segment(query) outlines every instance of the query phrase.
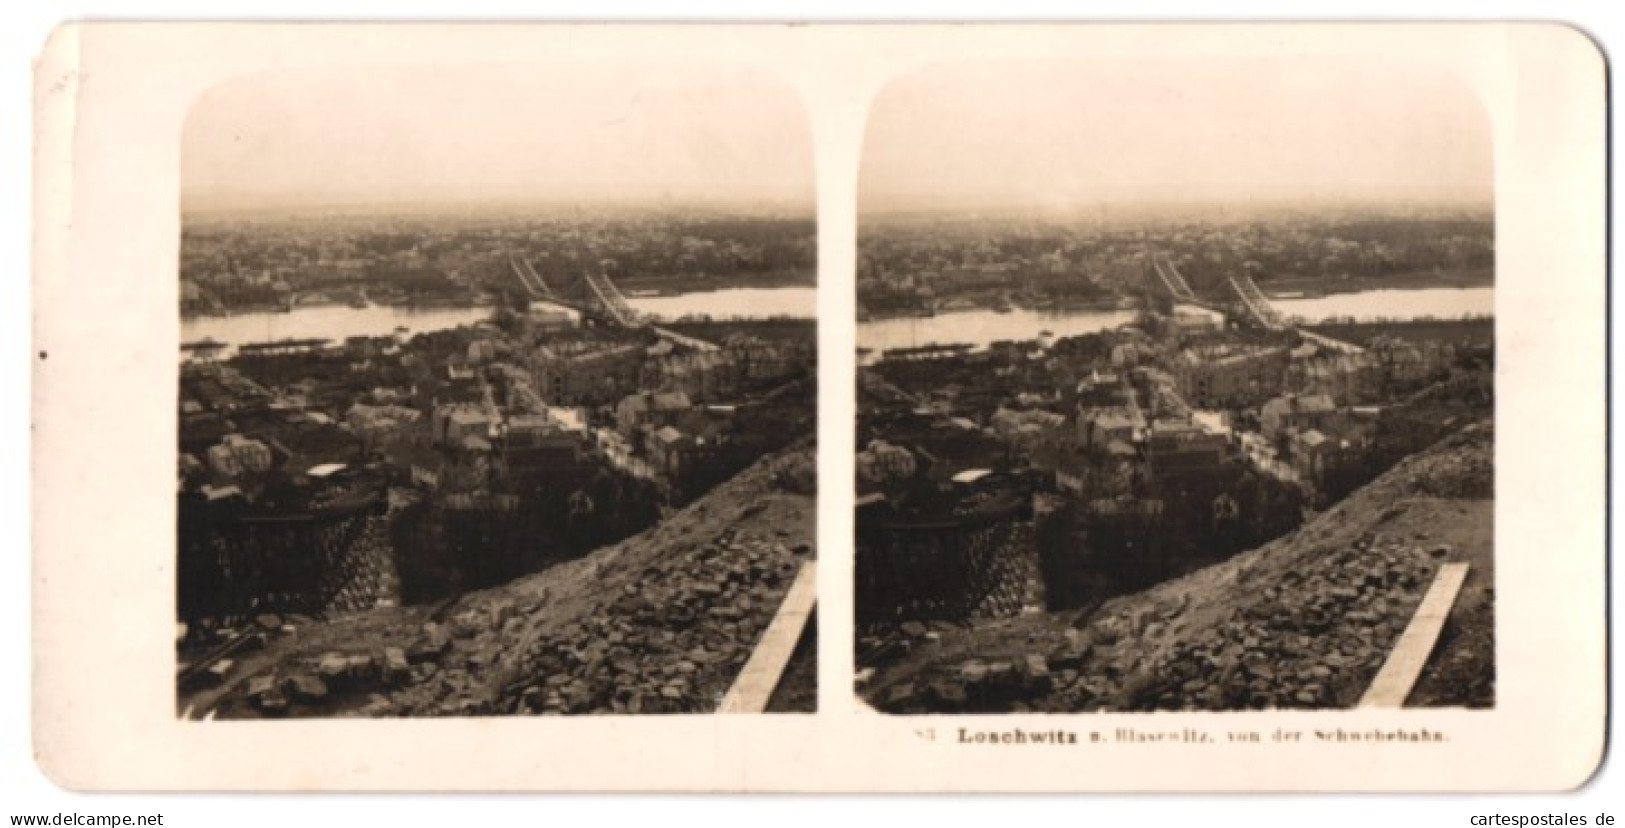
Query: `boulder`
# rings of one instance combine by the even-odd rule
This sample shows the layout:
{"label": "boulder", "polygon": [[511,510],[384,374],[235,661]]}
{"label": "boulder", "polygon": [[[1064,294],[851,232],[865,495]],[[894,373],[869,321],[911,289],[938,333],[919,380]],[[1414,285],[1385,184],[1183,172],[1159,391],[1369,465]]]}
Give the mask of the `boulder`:
{"label": "boulder", "polygon": [[328,688],[321,678],[310,674],[299,674],[289,678],[286,682],[287,691],[294,700],[309,704],[318,703],[324,700],[328,694]]}
{"label": "boulder", "polygon": [[356,653],[348,656],[347,674],[350,679],[358,681],[371,681],[377,674],[376,665],[372,657],[365,653]]}
{"label": "boulder", "polygon": [[1047,661],[1052,668],[1058,670],[1076,670],[1081,668],[1085,658],[1085,653],[1062,649],[1049,654]]}
{"label": "boulder", "polygon": [[385,647],[381,661],[380,677],[388,684],[397,684],[410,679],[410,664],[404,650],[398,647]]}
{"label": "boulder", "polygon": [[349,671],[349,659],[343,654],[335,652],[323,655],[317,664],[317,672],[325,681],[332,682],[338,681],[347,675]]}
{"label": "boulder", "polygon": [[913,683],[902,683],[892,687],[887,697],[888,703],[895,705],[901,705],[912,701],[915,696],[915,689]]}
{"label": "boulder", "polygon": [[252,677],[248,680],[245,691],[249,697],[256,697],[272,690],[276,687],[276,681],[273,675],[266,674]]}
{"label": "boulder", "polygon": [[960,681],[968,685],[975,685],[981,683],[986,677],[989,669],[985,663],[977,661],[972,661],[961,665],[959,673]]}
{"label": "boulder", "polygon": [[288,706],[288,699],[280,689],[273,688],[255,696],[255,702],[259,709],[267,713],[280,713],[286,710]]}
{"label": "boulder", "polygon": [[226,658],[221,658],[216,661],[207,668],[204,672],[204,676],[210,681],[214,683],[222,682],[230,673],[235,668],[235,663],[232,659]]}
{"label": "boulder", "polygon": [[937,681],[930,686],[931,695],[940,703],[952,709],[963,706],[967,700],[966,691],[959,685],[950,681]]}
{"label": "boulder", "polygon": [[406,655],[410,663],[415,664],[439,660],[451,646],[451,641],[449,636],[442,633],[431,633],[412,644],[406,651]]}
{"label": "boulder", "polygon": [[1035,654],[1030,654],[1025,657],[1023,664],[1023,671],[1028,680],[1047,680],[1051,674],[1047,661],[1043,655]]}

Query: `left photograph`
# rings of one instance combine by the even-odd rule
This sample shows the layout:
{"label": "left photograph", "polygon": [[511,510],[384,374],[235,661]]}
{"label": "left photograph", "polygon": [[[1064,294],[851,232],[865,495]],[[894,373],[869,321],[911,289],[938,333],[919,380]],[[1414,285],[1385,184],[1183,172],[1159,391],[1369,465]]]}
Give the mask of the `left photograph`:
{"label": "left photograph", "polygon": [[194,102],[181,141],[176,568],[176,713],[181,719],[808,712],[816,707],[816,221],[812,136],[802,99],[777,76],[745,67],[705,63],[391,64],[268,72],[234,78]]}

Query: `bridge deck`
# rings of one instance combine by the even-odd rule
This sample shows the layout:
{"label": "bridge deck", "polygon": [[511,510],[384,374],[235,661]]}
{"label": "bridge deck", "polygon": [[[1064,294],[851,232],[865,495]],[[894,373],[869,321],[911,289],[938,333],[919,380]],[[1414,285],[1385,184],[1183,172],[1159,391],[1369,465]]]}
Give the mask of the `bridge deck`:
{"label": "bridge deck", "polygon": [[1305,339],[1330,349],[1350,354],[1359,354],[1365,351],[1363,347],[1327,336],[1298,328],[1298,333]]}

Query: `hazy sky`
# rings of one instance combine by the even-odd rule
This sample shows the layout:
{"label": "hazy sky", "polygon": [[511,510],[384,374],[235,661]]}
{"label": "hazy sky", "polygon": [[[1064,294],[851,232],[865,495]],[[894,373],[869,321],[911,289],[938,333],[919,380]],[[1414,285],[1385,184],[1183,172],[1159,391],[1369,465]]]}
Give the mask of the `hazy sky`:
{"label": "hazy sky", "polygon": [[800,99],[791,87],[768,74],[730,67],[696,64],[538,64],[434,65],[264,72],[229,81],[202,95],[188,116],[182,143],[182,189],[188,208],[278,206],[297,204],[497,199],[533,201],[667,198],[679,202],[789,201],[811,210],[814,190],[810,127]]}
{"label": "hazy sky", "polygon": [[1491,128],[1472,91],[1452,77],[1433,68],[1375,62],[1217,60],[1208,62],[993,62],[940,65],[901,78],[882,91],[870,113],[860,180],[860,199],[863,209],[901,209],[977,203],[1061,207],[1141,200],[1332,200],[1400,197],[1433,200],[1489,200],[1492,189]]}

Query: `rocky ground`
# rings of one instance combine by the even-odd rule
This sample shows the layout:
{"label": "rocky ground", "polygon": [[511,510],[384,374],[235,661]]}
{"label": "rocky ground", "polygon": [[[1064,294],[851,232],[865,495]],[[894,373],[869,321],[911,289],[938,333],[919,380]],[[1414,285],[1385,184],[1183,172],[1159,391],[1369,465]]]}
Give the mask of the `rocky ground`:
{"label": "rocky ground", "polygon": [[885,712],[958,711],[1220,710],[1347,707],[1355,704],[1387,656],[1443,562],[1469,562],[1469,576],[1428,668],[1409,701],[1413,705],[1492,705],[1494,696],[1493,619],[1493,426],[1476,424],[1405,461],[1292,534],[1235,558],[1080,614],[1046,613],[964,625],[913,625],[897,656],[860,675],[864,697]]}
{"label": "rocky ground", "polygon": [[[518,714],[707,712],[713,709],[735,679],[803,563],[813,558],[816,527],[814,450],[805,444],[763,460],[650,530],[583,558],[507,584],[429,607],[376,607],[327,621],[265,617],[226,668],[200,677],[181,689],[181,707],[196,716],[418,716]],[[799,710],[816,697],[816,676],[802,647],[784,683],[804,682],[809,688],[781,687],[775,703]]]}

